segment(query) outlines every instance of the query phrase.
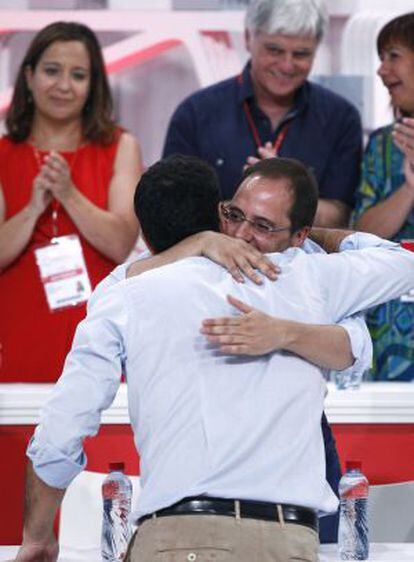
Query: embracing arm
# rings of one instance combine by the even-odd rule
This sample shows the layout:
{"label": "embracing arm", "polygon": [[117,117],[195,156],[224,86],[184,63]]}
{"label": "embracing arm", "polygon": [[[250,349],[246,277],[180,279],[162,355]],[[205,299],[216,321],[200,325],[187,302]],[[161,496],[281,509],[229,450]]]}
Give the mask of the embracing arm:
{"label": "embracing arm", "polygon": [[402,248],[397,244],[383,240],[370,234],[356,233],[355,237],[363,240],[365,236],[372,239],[371,245],[357,251],[353,249],[336,254],[326,255],[318,254],[306,257],[313,259],[309,263],[321,289],[330,314],[331,321],[336,322],[356,313],[399,297],[414,287],[414,254]]}
{"label": "embracing arm", "polygon": [[[340,370],[353,366],[355,372],[363,372],[370,366],[372,357],[372,343],[363,318],[354,316],[341,319],[338,324],[314,325],[290,321],[270,316],[230,296],[229,301],[242,315],[204,320],[201,330],[211,342],[219,346],[223,353],[257,355],[279,350],[290,351],[322,368]],[[329,253],[378,246],[387,248],[396,246],[374,236],[351,231],[319,228],[313,228],[310,237]]]}
{"label": "embracing arm", "polygon": [[30,460],[27,465],[26,477],[25,500],[25,509],[23,535],[23,543],[19,550],[16,558],[16,562],[34,562],[41,560],[44,562],[56,562],[58,554],[58,545],[53,530],[54,521],[64,495],[65,490],[60,489],[49,486],[38,477],[34,470]]}
{"label": "embracing arm", "polygon": [[340,251],[340,246],[343,240],[348,236],[354,234],[354,231],[350,230],[342,229],[336,229],[316,227],[312,227],[311,232],[310,230],[309,238],[315,242],[320,246],[328,253],[332,253]]}
{"label": "embracing arm", "polygon": [[226,268],[236,281],[244,282],[243,274],[259,285],[262,281],[256,269],[271,279],[276,279],[279,269],[273,262],[247,242],[211,231],[204,231],[189,237],[163,252],[135,262],[128,269],[127,277],[131,277],[161,266],[170,264],[188,257],[203,256]]}
{"label": "embracing arm", "polygon": [[251,355],[256,356],[280,350],[289,351],[317,365],[322,368],[340,370],[344,369],[352,365],[354,361],[348,334],[343,327],[335,325],[313,325],[277,318],[264,313],[229,295],[227,300],[243,315],[203,320],[201,331],[211,343],[218,345],[221,351],[226,354],[239,355]]}
{"label": "embracing arm", "polygon": [[135,138],[128,133],[123,133],[120,138],[114,165],[113,175],[109,186],[108,205],[108,210],[99,208],[81,193],[72,182],[70,175],[70,170],[65,160],[58,154],[53,152],[46,158],[41,170],[47,186],[54,196],[64,207],[84,237],[100,252],[117,263],[124,261],[131,251],[137,238],[139,227],[133,208],[133,199],[135,188],[141,172],[141,160],[139,147]]}

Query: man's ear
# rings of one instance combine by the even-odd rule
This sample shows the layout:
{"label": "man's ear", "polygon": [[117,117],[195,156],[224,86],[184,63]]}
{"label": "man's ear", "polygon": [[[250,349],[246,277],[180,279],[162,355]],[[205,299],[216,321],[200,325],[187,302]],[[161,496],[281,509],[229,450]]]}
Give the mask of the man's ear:
{"label": "man's ear", "polygon": [[219,224],[219,228],[221,233],[225,233],[226,229],[226,224],[222,211],[223,206],[224,202],[222,201],[221,200],[218,204],[218,210]]}
{"label": "man's ear", "polygon": [[294,247],[301,247],[306,239],[309,235],[311,230],[311,227],[304,227],[292,234],[291,246]]}
{"label": "man's ear", "polygon": [[147,239],[146,235],[145,234],[141,228],[141,236],[143,240],[145,245],[152,255],[154,255],[158,253],[152,246]]}

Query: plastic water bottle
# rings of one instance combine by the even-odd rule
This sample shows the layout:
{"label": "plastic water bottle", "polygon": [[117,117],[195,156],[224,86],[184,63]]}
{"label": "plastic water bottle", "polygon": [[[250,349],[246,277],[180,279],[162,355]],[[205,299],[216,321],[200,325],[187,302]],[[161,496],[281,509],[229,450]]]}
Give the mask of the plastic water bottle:
{"label": "plastic water bottle", "polygon": [[129,517],[131,509],[132,489],[132,485],[130,479],[124,473],[124,463],[118,462],[109,464],[109,473],[102,485],[103,509],[103,517],[101,541],[102,560],[109,562],[122,561],[126,553],[129,541],[131,537],[131,526],[129,521]]}
{"label": "plastic water bottle", "polygon": [[340,509],[338,539],[338,543],[339,555],[341,560],[368,560],[369,548],[367,516],[367,506],[369,486],[367,478],[361,473],[361,462],[349,461],[346,464],[346,471],[339,483]]}

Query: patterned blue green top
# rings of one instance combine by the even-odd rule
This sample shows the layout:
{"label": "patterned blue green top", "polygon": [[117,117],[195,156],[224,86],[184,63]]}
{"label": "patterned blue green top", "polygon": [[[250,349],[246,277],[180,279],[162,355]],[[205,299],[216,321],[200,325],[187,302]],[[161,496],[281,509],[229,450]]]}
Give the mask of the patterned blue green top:
{"label": "patterned blue green top", "polygon": [[[407,381],[414,380],[414,303],[404,303],[399,300],[395,300],[380,306],[370,309],[367,315],[367,323],[373,339],[374,349],[374,363],[372,373],[373,378],[377,380]],[[402,186],[405,180],[403,172],[403,154],[393,143],[391,134],[392,126],[388,126],[377,130],[370,136],[363,160],[362,182],[357,195],[357,199],[353,218],[354,222],[367,210],[388,197]],[[414,210],[412,210],[401,230],[393,238],[394,242],[407,238],[414,239]]]}

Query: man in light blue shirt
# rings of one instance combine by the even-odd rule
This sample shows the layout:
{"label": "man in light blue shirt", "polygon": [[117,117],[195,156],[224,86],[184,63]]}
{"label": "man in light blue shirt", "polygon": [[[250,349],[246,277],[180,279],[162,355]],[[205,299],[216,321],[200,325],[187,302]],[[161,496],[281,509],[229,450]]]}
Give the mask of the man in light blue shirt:
{"label": "man in light blue shirt", "polygon": [[[173,552],[188,556],[202,553],[231,560],[253,560],[252,552],[270,551],[269,560],[284,560],[302,553],[310,560],[317,560],[316,512],[333,512],[338,502],[325,478],[323,443],[320,427],[325,385],[319,368],[289,352],[276,352],[257,359],[242,356],[230,359],[219,353],[199,332],[203,320],[208,316],[228,317],[232,311],[225,298],[228,293],[254,307],[281,318],[294,330],[299,321],[328,325],[371,305],[403,293],[414,284],[414,256],[393,244],[340,254],[308,256],[297,247],[271,257],[283,267],[278,282],[236,284],[223,269],[202,258],[193,258],[117,283],[91,305],[87,319],[80,325],[63,373],[44,412],[28,452],[35,471],[29,470],[24,546],[17,557],[22,561],[34,560],[40,551],[46,560],[56,560],[56,545],[51,535],[54,515],[65,488],[86,463],[81,441],[98,430],[101,411],[108,407],[115,395],[123,369],[127,375],[129,408],[135,441],[141,455],[142,492],[135,516],[140,519],[139,531],[131,549],[131,560],[152,561],[163,553]],[[154,249],[161,249],[166,238],[167,246],[195,231],[194,224],[215,229],[212,208],[198,191],[173,193],[167,182],[163,207],[150,188],[138,190],[138,206],[144,231]],[[311,175],[297,162],[281,159],[259,163],[263,181],[270,179],[293,198],[310,189],[315,191],[311,207],[316,208],[317,194]],[[146,227],[154,211],[167,233],[148,232]],[[280,228],[289,227],[289,216],[285,211]],[[168,230],[175,231],[176,240],[170,240]]]}

